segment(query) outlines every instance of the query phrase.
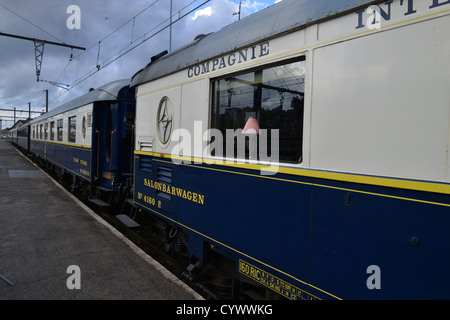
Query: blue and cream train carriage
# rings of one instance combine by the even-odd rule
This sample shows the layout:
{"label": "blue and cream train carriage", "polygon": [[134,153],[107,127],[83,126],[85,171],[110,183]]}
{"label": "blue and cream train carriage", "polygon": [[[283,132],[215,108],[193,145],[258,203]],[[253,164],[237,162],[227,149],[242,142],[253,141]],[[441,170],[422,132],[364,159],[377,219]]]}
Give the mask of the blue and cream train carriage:
{"label": "blue and cream train carriage", "polygon": [[29,130],[30,140],[29,150],[48,163],[73,176],[75,181],[85,181],[110,190],[116,190],[118,184],[131,178],[132,170],[132,160],[129,156],[131,147],[135,112],[134,95],[129,89],[129,80],[117,80],[96,89],[92,89],[87,93],[26,123],[20,128],[25,127]]}
{"label": "blue and cream train carriage", "polygon": [[12,143],[24,149],[28,150],[29,148],[29,128],[26,124],[29,120],[26,121],[22,120],[18,120],[8,132],[7,135],[7,139]]}
{"label": "blue and cream train carriage", "polygon": [[206,261],[211,252],[220,253],[233,263],[234,277],[243,283],[252,282],[292,299],[450,299],[450,164],[448,151],[450,147],[450,0],[393,0],[385,1],[343,0],[285,0],[214,33],[200,36],[191,44],[155,60],[133,77],[131,86],[136,88],[135,186],[134,203],[186,235],[190,253]]}

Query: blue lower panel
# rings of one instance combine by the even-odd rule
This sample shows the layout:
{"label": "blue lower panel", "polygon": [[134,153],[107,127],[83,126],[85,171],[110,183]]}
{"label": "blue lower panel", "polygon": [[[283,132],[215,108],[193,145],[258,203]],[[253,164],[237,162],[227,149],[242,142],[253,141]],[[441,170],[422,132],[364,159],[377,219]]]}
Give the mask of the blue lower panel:
{"label": "blue lower panel", "polygon": [[61,168],[90,182],[92,182],[93,176],[91,172],[91,149],[77,146],[72,146],[64,144],[52,143],[41,141],[31,140],[30,147],[32,152],[53,163]]}
{"label": "blue lower panel", "polygon": [[18,137],[17,142],[17,144],[21,147],[25,149],[28,149],[28,138],[26,137]]}
{"label": "blue lower panel", "polygon": [[207,165],[175,165],[169,160],[140,155],[135,157],[135,202],[152,213],[169,220],[186,229],[192,236],[193,254],[200,255],[199,239],[236,261],[236,268],[242,274],[291,299],[450,299],[450,255],[450,242],[446,239],[450,224],[450,199],[448,195],[441,195],[281,174],[270,176],[260,176],[257,171]]}
{"label": "blue lower panel", "polygon": [[358,186],[350,186],[356,191],[339,190],[327,188],[314,188],[311,243],[310,281],[323,288],[336,288],[335,292],[342,297],[354,299],[450,299],[450,256],[450,241],[447,240],[450,223],[450,214],[449,197],[410,191]]}

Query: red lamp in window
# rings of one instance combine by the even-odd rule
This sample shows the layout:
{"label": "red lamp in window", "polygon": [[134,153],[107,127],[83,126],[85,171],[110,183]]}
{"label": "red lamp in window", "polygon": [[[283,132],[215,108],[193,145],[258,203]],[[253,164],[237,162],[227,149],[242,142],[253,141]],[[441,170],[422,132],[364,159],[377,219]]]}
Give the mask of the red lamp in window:
{"label": "red lamp in window", "polygon": [[257,121],[254,117],[250,117],[247,121],[242,131],[242,134],[258,134],[260,133],[260,129],[259,125]]}
{"label": "red lamp in window", "polygon": [[247,121],[242,131],[242,134],[250,135],[249,140],[249,158],[252,159],[257,159],[257,136],[260,132],[260,128],[258,122],[254,117],[250,117]]}

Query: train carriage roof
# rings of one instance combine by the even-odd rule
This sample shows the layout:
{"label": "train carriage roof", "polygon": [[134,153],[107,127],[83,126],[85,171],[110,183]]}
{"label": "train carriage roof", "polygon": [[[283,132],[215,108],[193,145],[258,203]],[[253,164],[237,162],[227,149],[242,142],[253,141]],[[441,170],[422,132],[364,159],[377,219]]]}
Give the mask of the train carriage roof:
{"label": "train carriage roof", "polygon": [[182,70],[190,66],[256,43],[264,39],[272,38],[276,36],[303,28],[311,24],[343,14],[361,7],[362,8],[381,1],[367,0],[285,0],[242,19],[218,31],[199,38],[190,44],[159,59],[149,64],[143,69],[136,73],[131,82],[131,86],[135,86],[158,78],[171,73]]}
{"label": "train carriage roof", "polygon": [[130,84],[130,80],[126,79],[124,80],[119,80],[111,82],[103,86],[93,90],[58,107],[42,115],[31,120],[27,125],[43,120],[50,117],[94,102],[101,101],[116,101],[120,90]]}

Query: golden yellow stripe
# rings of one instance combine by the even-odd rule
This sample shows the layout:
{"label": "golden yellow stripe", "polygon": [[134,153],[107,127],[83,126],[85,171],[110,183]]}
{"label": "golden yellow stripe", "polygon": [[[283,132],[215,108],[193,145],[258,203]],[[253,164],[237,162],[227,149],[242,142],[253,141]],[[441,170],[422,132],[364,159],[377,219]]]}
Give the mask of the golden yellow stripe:
{"label": "golden yellow stripe", "polygon": [[[370,176],[366,175],[342,173],[308,169],[284,167],[280,166],[274,168],[266,165],[258,164],[236,163],[226,163],[224,159],[221,164],[213,163],[216,165],[227,167],[253,170],[257,171],[276,172],[290,175],[339,181],[394,188],[437,193],[444,194],[450,194],[450,184],[446,183],[428,182],[402,179]],[[138,155],[146,155],[156,157],[167,160],[175,160],[199,164],[208,164],[209,161],[199,158],[189,157],[173,156],[169,154],[165,154],[150,152],[134,151]],[[231,171],[212,168],[203,166],[198,168],[200,168],[237,174],[242,174],[262,178],[292,182],[297,183],[316,185],[316,184],[278,178],[271,176],[255,174],[247,174]],[[341,189],[346,191],[351,189],[346,189],[322,185],[318,185],[323,187]],[[366,193],[358,190],[351,190],[355,192]],[[189,166],[193,166],[183,162],[182,165]],[[392,196],[382,195],[387,197],[396,198]],[[413,199],[408,200],[417,201]],[[442,204],[448,206],[450,205]]]}
{"label": "golden yellow stripe", "polygon": [[51,144],[55,144],[62,145],[70,147],[74,147],[86,149],[91,149],[91,146],[79,145],[80,144],[66,143],[54,141],[43,140],[35,139],[29,139],[32,141],[38,142]]}

